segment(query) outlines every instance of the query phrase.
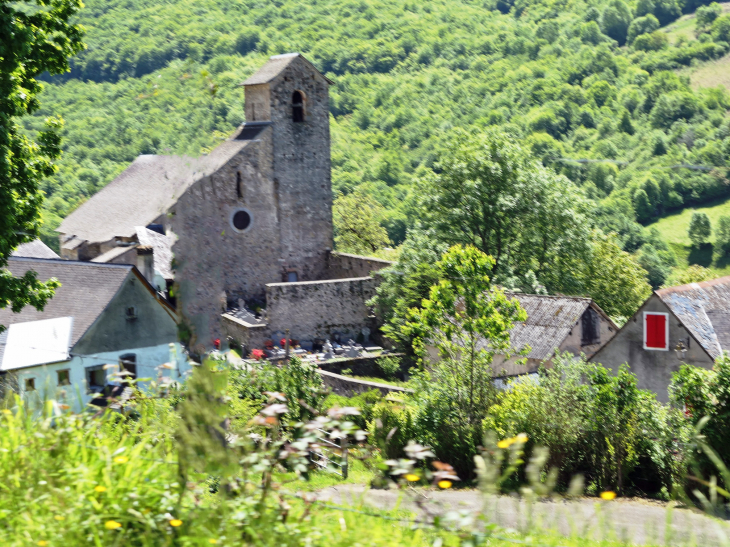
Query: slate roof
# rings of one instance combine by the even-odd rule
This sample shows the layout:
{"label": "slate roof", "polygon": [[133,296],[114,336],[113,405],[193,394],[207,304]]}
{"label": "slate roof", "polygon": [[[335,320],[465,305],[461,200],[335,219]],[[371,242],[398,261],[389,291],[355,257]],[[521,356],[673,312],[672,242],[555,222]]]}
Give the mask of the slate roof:
{"label": "slate roof", "polygon": [[12,257],[22,257],[43,258],[56,259],[60,258],[55,252],[39,239],[36,239],[30,242],[22,244],[15,249],[11,254]]}
{"label": "slate roof", "polygon": [[[299,53],[287,53],[273,56],[254,74],[242,83],[243,86],[252,85],[267,84],[280,75],[295,59],[300,58],[309,64],[316,71],[321,74],[310,62]],[[323,75],[322,75],[329,84],[334,83]]]}
{"label": "slate roof", "polygon": [[531,350],[527,358],[542,360],[551,358],[556,348],[560,346],[586,310],[591,304],[591,298],[557,296],[533,295],[518,293],[507,293],[508,297],[518,300],[527,313],[528,317],[524,323],[515,324],[510,334],[512,346],[515,350],[520,350],[529,344]]}
{"label": "slate roof", "polygon": [[173,255],[172,248],[178,237],[174,235],[164,235],[154,231],[150,230],[143,226],[136,226],[137,239],[141,245],[151,246],[153,249],[154,268],[161,274],[164,279],[169,280],[175,279],[172,270],[172,261]]}
{"label": "slate roof", "polygon": [[91,262],[98,263],[111,263],[115,259],[119,257],[132,250],[132,246],[117,246],[96,257],[90,260]]}
{"label": "slate roof", "polygon": [[665,303],[713,359],[720,356],[723,350],[730,350],[730,276],[707,281],[667,288],[656,291],[657,296]]}
{"label": "slate roof", "polygon": [[[238,134],[214,149],[210,154],[197,158],[183,156],[141,155],[115,179],[63,220],[57,231],[90,242],[105,242],[117,237],[132,237],[136,235],[136,226],[147,226],[169,210],[184,192],[197,181],[217,171],[252,141],[239,139]],[[239,134],[246,130],[245,124]]]}
{"label": "slate roof", "polygon": [[[72,348],[101,314],[119,290],[132,269],[132,265],[102,264],[61,260],[9,257],[7,268],[16,276],[21,276],[30,270],[36,271],[40,280],[45,281],[55,276],[63,285],[57,289],[54,296],[47,303],[43,311],[39,311],[31,306],[26,306],[18,313],[13,313],[10,308],[0,309],[0,325],[6,326],[17,323],[73,316],[73,326],[70,343]],[[4,348],[0,346],[0,354]]]}

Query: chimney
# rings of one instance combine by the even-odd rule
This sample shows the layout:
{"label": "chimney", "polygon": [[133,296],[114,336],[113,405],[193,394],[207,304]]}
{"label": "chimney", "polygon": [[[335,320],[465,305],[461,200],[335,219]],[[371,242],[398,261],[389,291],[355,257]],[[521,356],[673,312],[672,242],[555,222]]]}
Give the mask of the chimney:
{"label": "chimney", "polygon": [[156,287],[154,280],[154,252],[152,246],[144,245],[140,245],[136,247],[137,257],[137,268],[141,273],[153,287]]}

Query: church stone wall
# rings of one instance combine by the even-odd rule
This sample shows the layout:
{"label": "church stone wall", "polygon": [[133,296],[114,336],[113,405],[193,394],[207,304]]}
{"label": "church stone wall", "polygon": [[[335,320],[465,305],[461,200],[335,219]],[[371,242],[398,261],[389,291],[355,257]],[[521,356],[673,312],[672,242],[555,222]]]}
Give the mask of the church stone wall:
{"label": "church stone wall", "polygon": [[327,270],[326,275],[328,279],[333,279],[363,277],[369,276],[373,273],[392,265],[393,262],[374,258],[345,253],[335,252],[328,253]]}
{"label": "church stone wall", "polygon": [[282,332],[289,328],[291,338],[300,340],[325,339],[335,339],[337,334],[341,338],[356,338],[365,326],[369,326],[369,311],[366,303],[375,293],[376,281],[370,277],[309,282],[285,283],[273,283],[267,285],[267,306],[266,315],[270,332]]}
{"label": "church stone wall", "polygon": [[[273,181],[271,129],[267,128],[260,135],[257,142],[252,142],[217,172],[200,180],[184,193],[170,212],[171,228],[180,237],[173,247],[178,300],[181,304],[181,314],[194,328],[198,342],[210,347],[210,340],[219,336],[220,315],[225,309],[228,301],[235,301],[239,298],[263,301],[265,297],[265,282],[281,279],[280,249],[279,245],[277,203]],[[251,226],[245,232],[237,232],[230,224],[231,214],[238,208],[244,208],[252,214]],[[236,184],[240,172],[240,198]]]}
{"label": "church stone wall", "polygon": [[[304,59],[296,58],[270,84],[270,112],[273,130],[274,183],[279,197],[278,206],[283,270],[296,271],[299,281],[325,279],[326,255],[333,245],[331,178],[328,82]],[[304,96],[304,122],[293,122],[292,117],[292,96],[295,91],[300,91]],[[254,89],[254,95],[259,91]]]}

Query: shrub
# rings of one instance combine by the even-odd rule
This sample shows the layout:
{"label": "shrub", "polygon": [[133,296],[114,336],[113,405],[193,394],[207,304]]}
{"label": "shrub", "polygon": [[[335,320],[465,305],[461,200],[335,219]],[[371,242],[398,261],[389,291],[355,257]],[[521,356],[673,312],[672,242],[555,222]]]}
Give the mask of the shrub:
{"label": "shrub", "polygon": [[565,488],[576,473],[582,473],[597,491],[616,488],[626,491],[636,490],[657,493],[663,488],[670,490],[681,478],[681,461],[672,456],[680,447],[674,437],[685,439],[687,435],[678,412],[658,403],[654,394],[637,388],[635,376],[623,366],[615,375],[601,365],[586,363],[585,359],[564,354],[555,358],[553,368],[541,368],[537,378],[521,378],[514,381],[507,390],[500,393],[497,404],[491,408],[484,425],[485,430],[493,429],[503,439],[523,432],[529,436],[528,449],[543,445],[550,450],[548,465],[557,468],[560,484]]}
{"label": "shrub", "polygon": [[659,29],[660,25],[656,17],[649,13],[648,15],[634,19],[629,26],[627,38],[629,43],[632,43],[636,37],[647,33],[651,33]]}
{"label": "shrub", "polygon": [[322,409],[327,410],[337,407],[353,407],[359,409],[361,415],[355,415],[349,417],[353,421],[359,429],[367,430],[370,422],[372,422],[376,405],[381,402],[383,398],[381,392],[374,388],[373,390],[350,397],[346,397],[332,393],[328,395],[322,404]]}
{"label": "shrub", "polygon": [[397,357],[391,356],[387,356],[376,359],[376,363],[383,374],[384,374],[385,378],[393,378],[399,373],[401,366],[401,359]]}
{"label": "shrub", "polygon": [[730,253],[730,216],[725,215],[720,217],[718,220],[718,224],[716,232],[716,247],[724,254]]}

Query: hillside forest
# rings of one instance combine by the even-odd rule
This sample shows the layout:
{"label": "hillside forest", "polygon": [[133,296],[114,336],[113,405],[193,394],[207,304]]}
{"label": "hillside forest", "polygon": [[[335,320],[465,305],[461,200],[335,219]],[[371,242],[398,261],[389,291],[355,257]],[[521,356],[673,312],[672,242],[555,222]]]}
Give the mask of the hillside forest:
{"label": "hillside forest", "polygon": [[[490,134],[520,145],[520,156],[564,177],[547,176],[564,201],[544,210],[548,216],[565,207],[572,226],[583,226],[584,236],[622,260],[640,264],[654,288],[679,277],[692,260],[692,252],[676,244],[648,226],[657,219],[727,198],[730,148],[730,95],[724,87],[692,84],[692,72],[725,61],[730,48],[730,15],[725,4],[702,5],[695,0],[586,1],[582,0],[437,0],[425,3],[402,0],[311,0],[306,7],[292,0],[261,1],[253,0],[89,0],[77,17],[86,30],[86,49],[70,60],[70,73],[46,77],[40,111],[21,120],[28,132],[39,130],[48,115],[64,116],[63,151],[58,173],[44,181],[43,240],[57,248],[54,230],[63,217],[116,176],[139,154],[204,154],[223,140],[243,121],[243,81],[271,55],[299,50],[336,83],[331,89],[332,172],[336,222],[354,208],[345,201],[368,204],[358,210],[381,229],[374,234],[376,248],[402,246],[409,233],[420,238],[440,222],[425,225],[425,212],[449,206],[422,202],[424,183],[431,189],[447,168],[440,160],[453,152],[455,142],[474,147],[474,133]],[[504,263],[500,280],[521,286],[568,292],[534,257]],[[363,251],[352,238],[337,238],[341,250]],[[598,291],[574,284],[579,293]],[[647,290],[634,288],[634,301]],[[480,249],[494,255],[494,249],[485,244]]]}

